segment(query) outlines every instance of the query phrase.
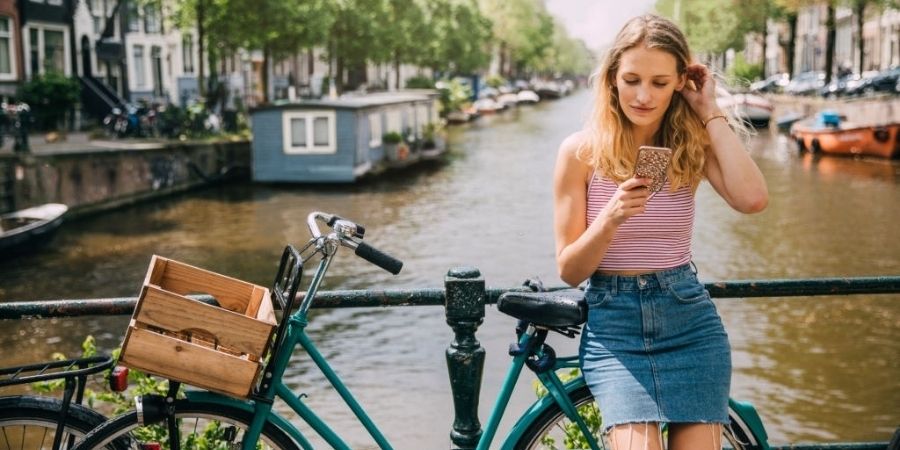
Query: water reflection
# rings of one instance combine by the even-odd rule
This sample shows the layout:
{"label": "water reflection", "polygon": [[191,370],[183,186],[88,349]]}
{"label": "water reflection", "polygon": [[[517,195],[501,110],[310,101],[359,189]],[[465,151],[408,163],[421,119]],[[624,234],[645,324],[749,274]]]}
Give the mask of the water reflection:
{"label": "water reflection", "polygon": [[[561,100],[486,118],[465,127],[452,129],[449,137],[454,149],[447,164],[394,174],[353,186],[239,185],[210,189],[67,223],[42,253],[0,262],[0,300],[136,296],[151,255],[159,254],[260,284],[270,285],[284,244],[305,242],[307,212],[320,209],[350,217],[366,225],[371,243],[405,260],[404,272],[396,278],[346,253],[331,270],[326,289],[440,286],[448,268],[465,264],[480,268],[489,286],[512,286],[533,275],[550,284],[560,284],[553,259],[551,176],[558,143],[583,123],[589,96],[584,92]],[[797,299],[716,300],[734,349],[733,396],[757,404],[774,442],[809,440],[885,440],[900,420],[896,407],[900,402],[900,306],[895,295]],[[767,211],[749,217],[734,212],[706,184],[699,189],[694,255],[702,280],[900,275],[898,162],[799,156],[783,136],[762,131],[753,139],[750,151],[767,177],[771,198]],[[446,448],[452,406],[443,354],[452,337],[440,307],[314,311],[310,330],[321,349],[398,448]],[[102,349],[118,346],[128,318],[94,318],[0,323],[0,365],[40,360],[56,349],[74,355],[85,333],[95,334]],[[367,446],[370,440],[301,353],[287,374],[289,381],[334,428],[346,431],[352,448]],[[478,335],[487,352],[480,416],[484,421],[505,372],[507,344],[513,339],[514,321],[490,308]],[[534,397],[527,381],[514,396],[510,411],[521,411]],[[558,353],[575,352],[576,341],[553,338]]]}

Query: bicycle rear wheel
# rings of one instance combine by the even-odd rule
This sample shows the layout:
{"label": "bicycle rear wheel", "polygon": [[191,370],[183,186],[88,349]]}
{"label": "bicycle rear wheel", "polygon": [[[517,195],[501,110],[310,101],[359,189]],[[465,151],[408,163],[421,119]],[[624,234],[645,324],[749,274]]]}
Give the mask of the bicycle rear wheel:
{"label": "bicycle rear wheel", "polygon": [[[568,419],[559,407],[555,403],[537,417],[514,446],[515,450],[562,449],[576,449],[588,448],[588,445],[576,424]],[[596,442],[600,443],[602,426],[602,415],[587,386],[583,386],[570,393],[569,398],[587,424]],[[742,450],[752,450],[756,447],[749,445],[751,433],[744,425],[735,411],[729,410],[730,423],[723,428],[723,444],[725,449]]]}
{"label": "bicycle rear wheel", "polygon": [[[0,398],[0,449],[52,449],[55,434],[59,424],[62,401],[56,398],[24,395]],[[106,420],[103,415],[91,409],[78,404],[70,404],[61,442],[60,448],[68,449],[70,441],[76,441]]]}
{"label": "bicycle rear wheel", "polygon": [[[175,411],[182,449],[209,448],[239,448],[245,433],[252,419],[252,414],[240,409],[202,402],[194,402],[184,399],[175,401]],[[165,420],[161,419],[155,423],[140,425],[136,411],[130,411],[107,422],[87,435],[75,449],[83,450],[125,448],[138,450],[143,449],[145,444],[158,443],[165,449],[169,448],[169,436]],[[256,450],[281,449],[297,449],[298,447],[286,433],[271,423],[266,423]]]}

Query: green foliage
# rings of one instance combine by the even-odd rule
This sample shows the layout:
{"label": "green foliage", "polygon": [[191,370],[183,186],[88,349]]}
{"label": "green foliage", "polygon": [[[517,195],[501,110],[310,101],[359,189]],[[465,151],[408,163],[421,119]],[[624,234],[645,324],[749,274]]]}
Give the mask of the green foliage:
{"label": "green foliage", "polygon": [[440,96],[439,98],[441,107],[440,111],[441,117],[446,117],[447,113],[460,110],[468,103],[472,95],[472,93],[469,87],[454,79],[445,82],[443,87],[439,90]]}
{"label": "green foliage", "polygon": [[400,133],[395,131],[384,133],[382,137],[382,142],[385,144],[398,144],[403,141],[403,137]]}
{"label": "green foliage", "polygon": [[750,82],[761,79],[763,75],[763,69],[762,64],[751,64],[746,61],[742,53],[737,53],[733,63],[729,70],[728,75],[730,79],[729,84],[736,86],[748,86]]}
{"label": "green foliage", "polygon": [[435,84],[434,80],[430,77],[424,76],[414,76],[406,80],[405,87],[411,89],[435,89]]}
{"label": "green foliage", "polygon": [[32,78],[21,87],[18,95],[20,99],[29,105],[34,116],[37,127],[42,130],[53,130],[60,126],[67,112],[80,100],[80,86],[76,80],[54,72]]}
{"label": "green foliage", "polygon": [[[564,440],[563,444],[565,449],[578,449],[591,448],[589,443],[575,422],[567,421],[564,426]],[[602,417],[598,408],[595,402],[578,407],[578,412],[593,436],[597,436],[602,426]],[[572,369],[567,373],[559,374],[560,380],[565,383],[579,377],[580,373],[579,369]],[[533,385],[537,396],[540,398],[548,394],[547,390],[539,381],[535,380]],[[541,443],[549,448],[559,448],[555,440],[552,436],[542,436]]]}
{"label": "green foliage", "polygon": [[499,88],[499,87],[507,84],[507,80],[503,77],[499,75],[489,75],[485,81],[487,85],[493,88]]}

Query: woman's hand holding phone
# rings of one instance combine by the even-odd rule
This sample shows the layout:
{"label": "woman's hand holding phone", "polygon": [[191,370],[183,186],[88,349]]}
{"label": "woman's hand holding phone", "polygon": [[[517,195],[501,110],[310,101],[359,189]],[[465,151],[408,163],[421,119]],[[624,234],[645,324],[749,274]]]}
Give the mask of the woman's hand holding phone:
{"label": "woman's hand holding phone", "polygon": [[629,218],[644,212],[647,201],[651,194],[648,186],[652,180],[645,178],[630,178],[619,185],[618,189],[609,200],[602,213],[611,222],[617,226],[621,225]]}

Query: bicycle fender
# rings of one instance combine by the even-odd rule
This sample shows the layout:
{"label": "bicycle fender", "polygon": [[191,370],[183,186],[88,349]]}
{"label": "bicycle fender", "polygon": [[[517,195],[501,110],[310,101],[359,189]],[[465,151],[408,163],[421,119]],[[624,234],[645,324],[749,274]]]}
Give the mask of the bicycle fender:
{"label": "bicycle fender", "polygon": [[[186,398],[194,402],[210,403],[243,410],[251,414],[254,412],[253,405],[249,402],[218,394],[212,392],[187,390],[185,393]],[[288,421],[279,415],[269,412],[267,420],[288,434],[294,441],[298,443],[304,448],[310,448],[308,440]]]}
{"label": "bicycle fender", "polygon": [[729,399],[729,403],[730,409],[736,413],[738,417],[732,417],[732,419],[741,421],[752,434],[751,438],[755,439],[758,442],[750,442],[754,447],[763,450],[769,450],[770,447],[767,441],[768,437],[759,415],[754,406],[748,402],[738,401],[733,399]]}
{"label": "bicycle fender", "polygon": [[[552,395],[547,394],[535,401],[515,423],[502,443],[501,450],[513,450],[513,446],[522,436],[522,435],[541,414],[547,409],[555,405],[555,402]],[[578,377],[563,385],[567,395],[573,391],[585,386],[584,377]]]}

